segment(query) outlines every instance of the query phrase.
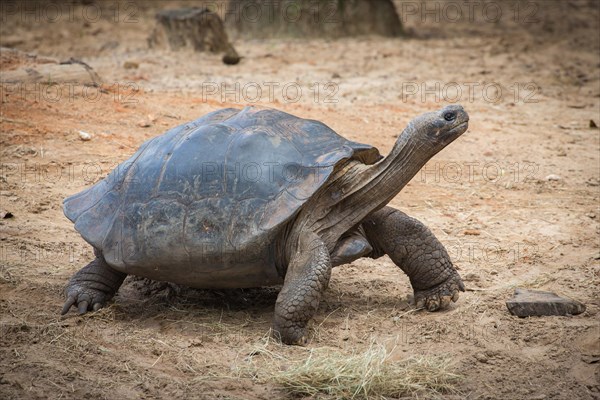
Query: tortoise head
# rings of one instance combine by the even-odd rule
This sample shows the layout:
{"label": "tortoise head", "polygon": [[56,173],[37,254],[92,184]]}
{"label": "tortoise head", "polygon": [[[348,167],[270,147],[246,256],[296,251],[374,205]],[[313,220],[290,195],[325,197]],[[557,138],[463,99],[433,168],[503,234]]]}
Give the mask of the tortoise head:
{"label": "tortoise head", "polygon": [[398,139],[400,143],[409,140],[415,140],[419,142],[419,149],[430,158],[461,135],[467,130],[468,126],[469,116],[461,105],[449,105],[440,110],[423,114],[412,120]]}

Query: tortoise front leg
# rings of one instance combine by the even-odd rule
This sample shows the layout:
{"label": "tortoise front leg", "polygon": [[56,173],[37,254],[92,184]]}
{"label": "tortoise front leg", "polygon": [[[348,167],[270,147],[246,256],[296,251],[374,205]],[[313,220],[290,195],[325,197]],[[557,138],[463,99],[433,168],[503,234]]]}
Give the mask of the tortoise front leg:
{"label": "tortoise front leg", "polygon": [[288,344],[304,345],[308,342],[307,325],[317,310],[323,292],[328,285],[331,273],[331,264],[328,249],[318,235],[311,233],[302,235],[292,256],[286,274],[283,287],[278,296],[275,308],[273,328],[274,334],[280,337],[283,343]]}
{"label": "tortoise front leg", "polygon": [[105,260],[100,251],[95,250],[96,258],[72,277],[65,289],[66,300],[61,313],[62,315],[66,314],[73,305],[78,309],[79,314],[83,314],[90,309],[96,311],[105,305],[107,301],[111,299],[124,281],[126,274],[115,270],[108,265]]}
{"label": "tortoise front leg", "polygon": [[363,224],[368,239],[374,250],[369,256],[376,259],[387,253],[394,263],[400,267],[408,276],[414,291],[415,300],[417,308],[425,307],[430,311],[447,308],[451,301],[456,302],[459,296],[459,291],[464,291],[464,285],[458,273],[454,267],[445,248],[427,227],[417,220],[408,216],[402,212],[390,207],[385,207],[367,218]]}

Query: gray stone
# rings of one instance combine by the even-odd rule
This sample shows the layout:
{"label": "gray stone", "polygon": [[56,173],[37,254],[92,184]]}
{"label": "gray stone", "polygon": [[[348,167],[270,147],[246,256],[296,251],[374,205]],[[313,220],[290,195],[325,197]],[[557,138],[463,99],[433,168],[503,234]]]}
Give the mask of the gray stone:
{"label": "gray stone", "polygon": [[569,315],[576,315],[585,311],[585,305],[577,301],[561,297],[552,292],[532,290],[517,288],[512,298],[506,302],[507,307],[510,313],[519,317],[538,316],[549,316],[556,315],[560,316]]}

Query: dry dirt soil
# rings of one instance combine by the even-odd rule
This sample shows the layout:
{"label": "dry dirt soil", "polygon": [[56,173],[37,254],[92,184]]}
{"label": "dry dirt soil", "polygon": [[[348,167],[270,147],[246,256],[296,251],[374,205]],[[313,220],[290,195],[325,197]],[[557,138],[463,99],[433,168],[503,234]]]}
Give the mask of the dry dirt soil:
{"label": "dry dirt soil", "polygon": [[[411,117],[455,101],[463,104],[472,117],[468,132],[434,158],[390,204],[425,222],[447,247],[468,288],[459,301],[443,312],[414,311],[408,278],[386,257],[376,260],[364,259],[336,268],[312,326],[310,349],[326,347],[349,353],[367,348],[372,341],[391,347],[395,360],[415,355],[448,355],[463,380],[447,398],[490,399],[600,399],[599,137],[600,113],[600,3],[589,1],[485,2],[459,17],[447,2],[427,2],[432,12],[424,13],[420,2],[397,1],[409,37],[395,39],[367,37],[332,40],[275,39],[262,41],[234,38],[234,44],[244,59],[236,66],[225,66],[215,54],[168,53],[146,47],[157,9],[191,3],[105,3],[103,16],[81,13],[87,5],[76,5],[58,16],[40,9],[36,15],[3,10],[0,44],[44,57],[66,60],[73,56],[88,63],[104,80],[101,88],[61,85],[27,88],[3,87],[0,120],[1,201],[0,240],[0,399],[59,398],[121,399],[126,398],[274,399],[289,395],[258,371],[241,374],[254,345],[268,336],[277,289],[214,291],[186,290],[128,278],[110,306],[96,313],[59,317],[64,287],[71,275],[93,258],[92,251],[62,214],[61,200],[98,181],[147,139],[220,107],[259,104],[322,121],[349,139],[376,145],[384,155]],[[509,315],[505,303],[516,287],[549,290],[585,303],[587,310],[578,316],[519,318]],[[1,67],[4,72],[22,66],[24,61],[3,55]],[[305,349],[274,347],[282,356]],[[80,140],[80,130],[93,135],[90,141]]]}

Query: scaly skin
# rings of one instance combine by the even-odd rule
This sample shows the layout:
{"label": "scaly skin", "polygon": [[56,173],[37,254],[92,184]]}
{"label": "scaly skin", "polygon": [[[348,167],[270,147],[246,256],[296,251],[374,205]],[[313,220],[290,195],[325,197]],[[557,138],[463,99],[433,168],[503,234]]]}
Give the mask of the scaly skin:
{"label": "scaly skin", "polygon": [[456,302],[459,296],[459,291],[464,291],[464,285],[458,273],[454,267],[445,248],[427,227],[417,220],[408,216],[400,211],[390,207],[385,207],[367,218],[363,224],[369,242],[374,249],[369,257],[378,258],[385,254],[408,275],[412,284],[417,308],[425,307],[429,312],[447,308],[451,301]]}
{"label": "scaly skin", "polygon": [[113,269],[108,265],[99,251],[95,251],[97,258],[79,271],[72,277],[65,289],[65,293],[67,298],[61,313],[62,315],[66,314],[73,305],[78,309],[79,314],[83,314],[90,310],[96,311],[104,306],[115,294],[125,279],[126,274]]}
{"label": "scaly skin", "polygon": [[273,328],[275,336],[279,336],[284,344],[305,345],[308,341],[308,335],[307,324],[317,310],[323,292],[328,285],[331,273],[331,264],[328,250],[322,240],[314,233],[302,235],[287,270],[284,283],[276,301]]}

